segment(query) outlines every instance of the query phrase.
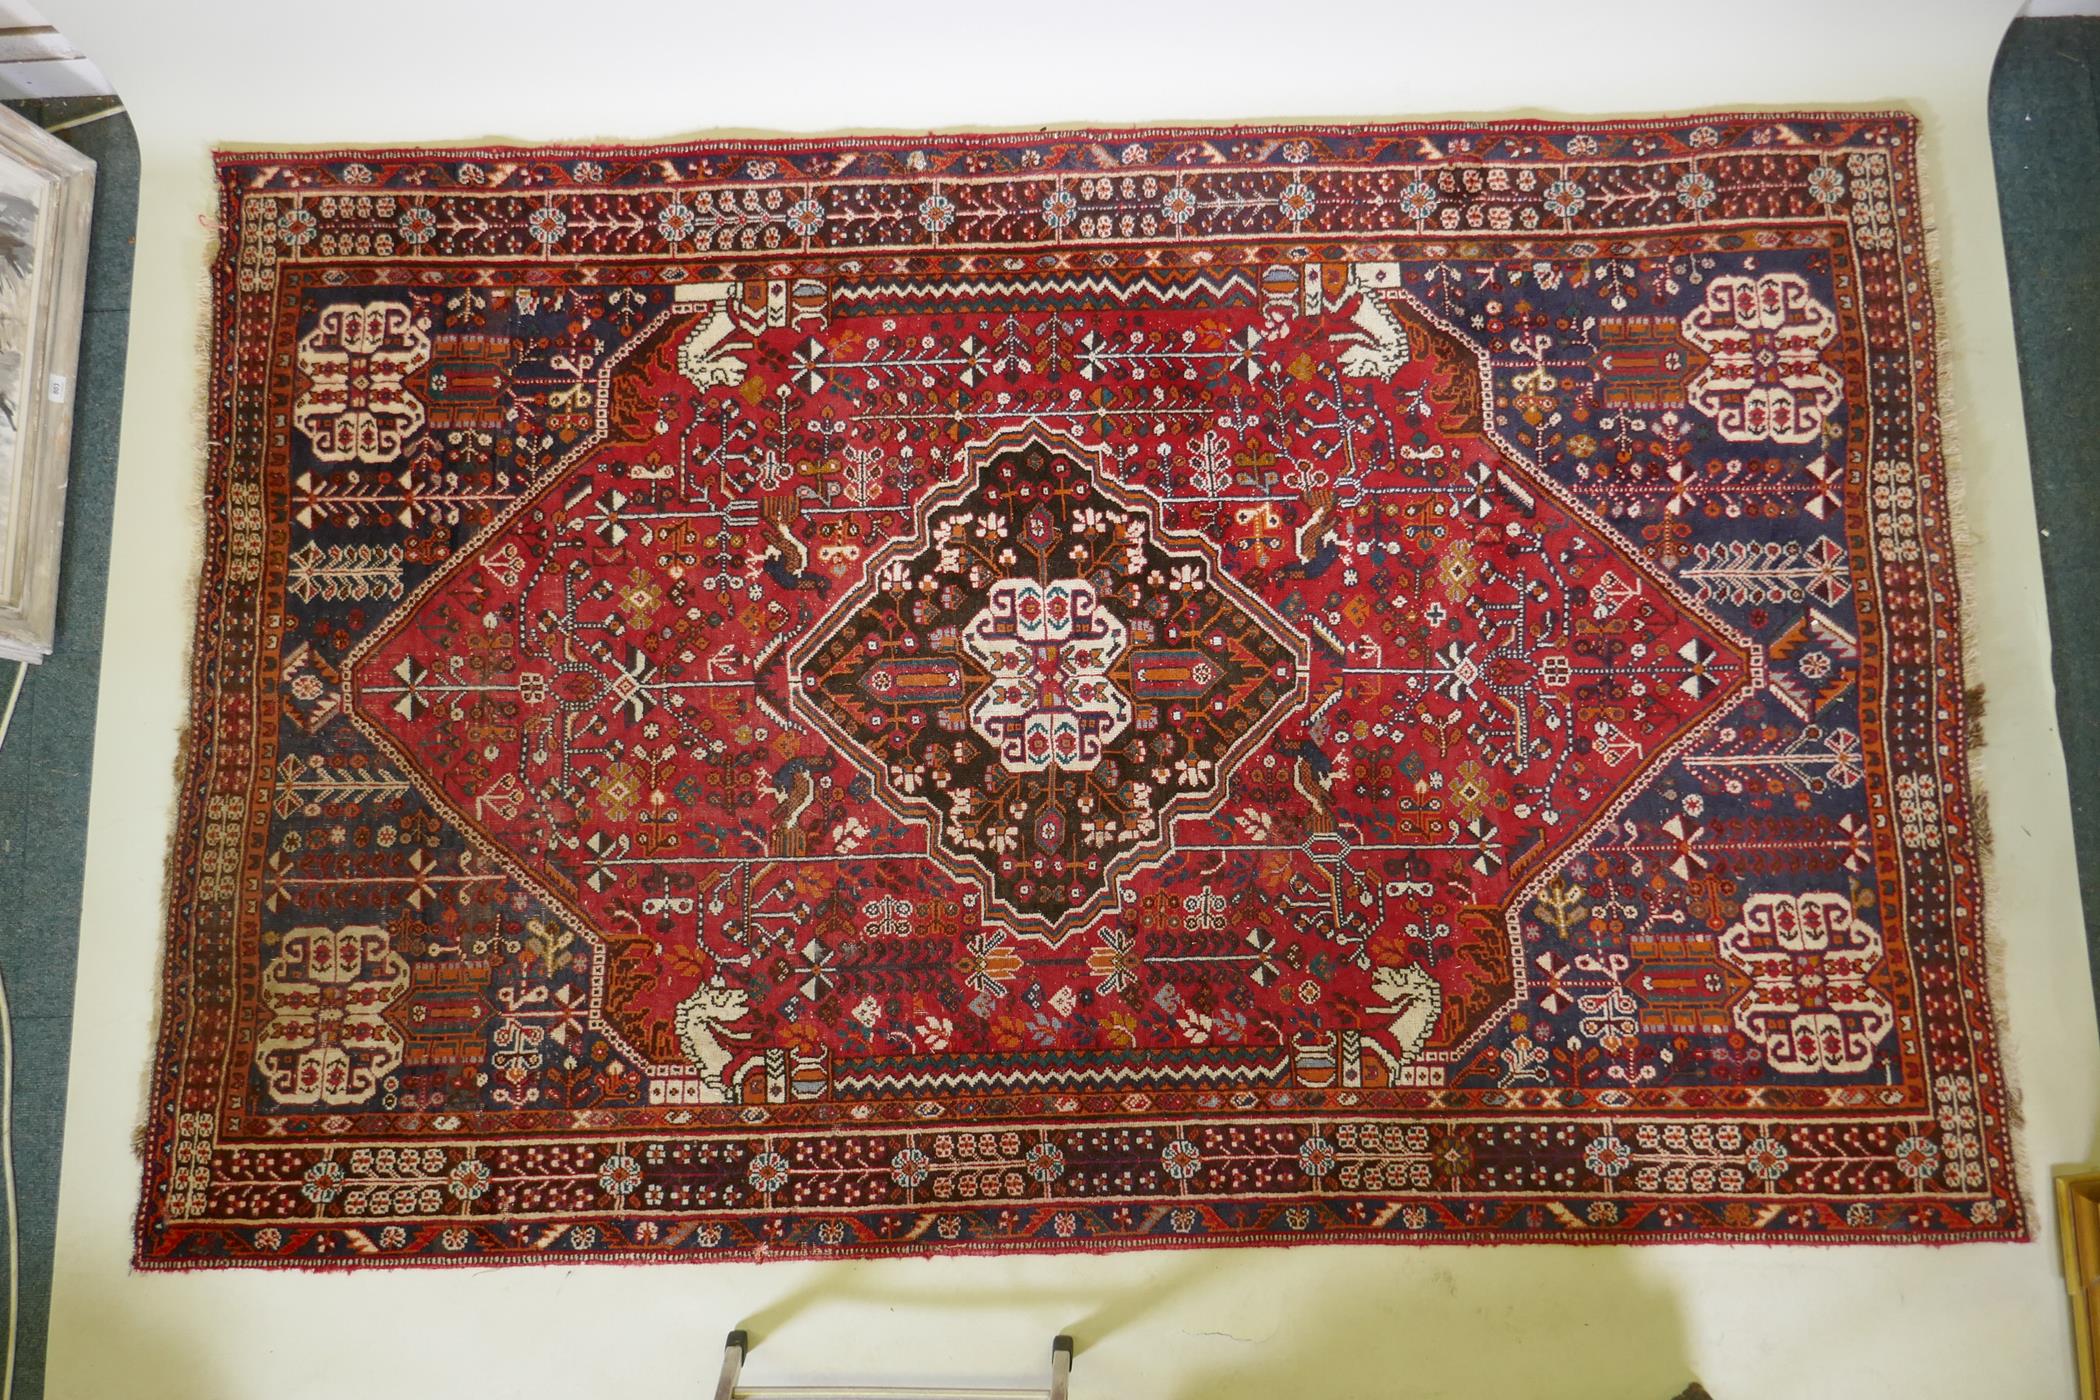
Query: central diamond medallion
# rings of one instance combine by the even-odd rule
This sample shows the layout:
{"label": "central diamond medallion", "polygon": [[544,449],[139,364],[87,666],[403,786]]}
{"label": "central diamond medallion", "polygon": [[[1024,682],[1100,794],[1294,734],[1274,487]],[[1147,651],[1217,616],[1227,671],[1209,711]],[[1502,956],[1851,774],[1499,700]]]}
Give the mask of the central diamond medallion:
{"label": "central diamond medallion", "polygon": [[971,448],[963,480],[930,495],[918,511],[915,531],[872,557],[862,586],[842,598],[791,657],[796,707],[848,755],[895,814],[930,826],[929,853],[956,877],[983,890],[988,911],[1020,931],[1058,941],[1112,905],[1124,876],[1171,855],[1175,820],[1214,812],[1227,796],[1232,770],[1304,696],[1305,644],[1282,618],[1228,575],[1203,540],[1166,533],[1150,500],[1107,479],[1094,454],[1063,435],[1038,430]]}

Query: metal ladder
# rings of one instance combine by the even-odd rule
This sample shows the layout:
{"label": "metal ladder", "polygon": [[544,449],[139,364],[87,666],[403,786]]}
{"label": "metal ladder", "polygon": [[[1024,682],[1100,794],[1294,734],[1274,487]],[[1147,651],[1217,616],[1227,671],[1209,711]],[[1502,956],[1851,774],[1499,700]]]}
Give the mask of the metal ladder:
{"label": "metal ladder", "polygon": [[741,1384],[741,1373],[749,1343],[746,1331],[738,1330],[728,1333],[714,1400],[1067,1400],[1074,1347],[1071,1337],[1063,1335],[1053,1338],[1048,1385],[1016,1388],[956,1388],[843,1384],[820,1386],[750,1386]]}

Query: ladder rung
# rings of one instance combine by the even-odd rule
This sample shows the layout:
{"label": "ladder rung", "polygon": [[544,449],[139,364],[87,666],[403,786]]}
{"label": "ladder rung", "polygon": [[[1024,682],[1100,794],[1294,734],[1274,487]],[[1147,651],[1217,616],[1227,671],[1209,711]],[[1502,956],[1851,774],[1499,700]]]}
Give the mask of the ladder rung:
{"label": "ladder rung", "polygon": [[878,1386],[868,1385],[811,1386],[764,1385],[747,1387],[739,1386],[732,1391],[733,1400],[1044,1400],[1050,1393],[1047,1387],[1005,1388],[957,1388]]}
{"label": "ladder rung", "polygon": [[1062,1335],[1053,1340],[1048,1386],[993,1388],[860,1385],[798,1386],[748,1386],[741,1383],[741,1371],[748,1345],[748,1335],[740,1329],[729,1334],[726,1345],[714,1400],[1067,1400],[1073,1349],[1071,1338]]}

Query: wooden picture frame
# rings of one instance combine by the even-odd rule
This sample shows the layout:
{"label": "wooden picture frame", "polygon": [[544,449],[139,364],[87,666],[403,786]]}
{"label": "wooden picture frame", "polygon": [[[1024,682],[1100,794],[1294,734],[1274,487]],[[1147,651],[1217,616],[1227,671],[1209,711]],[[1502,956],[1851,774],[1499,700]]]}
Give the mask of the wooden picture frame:
{"label": "wooden picture frame", "polygon": [[95,162],[12,111],[0,107],[0,659],[41,660],[53,646],[73,402],[85,284]]}
{"label": "wooden picture frame", "polygon": [[2057,1175],[2055,1185],[2064,1276],[2070,1296],[2080,1400],[2096,1400],[2100,1395],[2100,1358],[2096,1358],[2095,1339],[2100,1336],[2100,1170],[2082,1167]]}

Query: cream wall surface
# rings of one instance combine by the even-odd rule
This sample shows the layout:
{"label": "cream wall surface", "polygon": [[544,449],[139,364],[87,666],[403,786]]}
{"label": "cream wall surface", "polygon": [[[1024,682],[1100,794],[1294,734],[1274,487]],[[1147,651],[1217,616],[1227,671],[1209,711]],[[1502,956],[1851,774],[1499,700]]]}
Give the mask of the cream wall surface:
{"label": "cream wall surface", "polygon": [[708,1394],[721,1334],[748,1323],[758,1344],[746,1376],[764,1382],[871,1375],[959,1384],[1030,1380],[1059,1329],[1079,1338],[1078,1396],[1666,1397],[1696,1374],[1720,1397],[2041,1397],[2073,1394],[2065,1300],[2045,1214],[2038,1243],[1944,1248],[1321,1248],[899,1262],[136,1276],[127,1270],[139,1171],[128,1142],[140,1112],[161,938],[160,883],[200,533],[196,520],[210,145],[669,137],[721,126],[809,129],[1306,117],[1615,113],[1770,106],[1909,105],[1923,114],[1952,331],[1948,385],[1976,542],[1970,612],[1992,698],[1981,774],[1997,818],[1993,892],[2030,1190],[2045,1203],[2050,1169],[2094,1155],[2100,1072],[2048,671],[2046,627],[1985,116],[1986,78],[2013,0],[1924,3],[1487,3],[1285,6],[1238,3],[909,4],[365,0],[349,7],[260,0],[50,0],[52,19],[102,65],[133,111],[143,158],[135,303],[93,805],[49,1375],[53,1397],[671,1396]]}

